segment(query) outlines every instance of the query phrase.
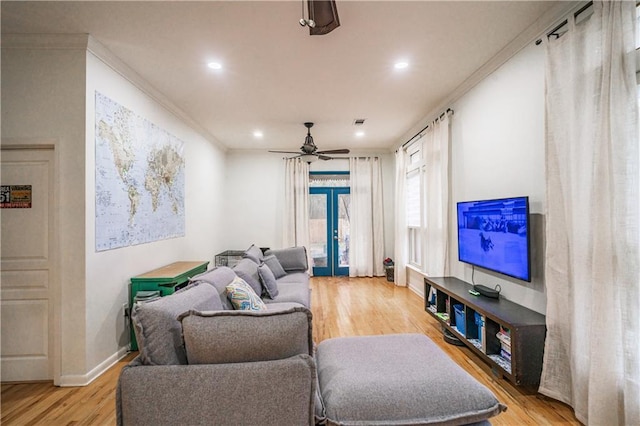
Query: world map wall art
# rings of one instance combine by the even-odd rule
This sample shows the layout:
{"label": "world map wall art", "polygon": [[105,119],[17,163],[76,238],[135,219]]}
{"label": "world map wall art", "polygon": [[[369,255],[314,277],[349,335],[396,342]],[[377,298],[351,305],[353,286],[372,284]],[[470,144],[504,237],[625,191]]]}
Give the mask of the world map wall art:
{"label": "world map wall art", "polygon": [[96,218],[95,223],[96,252],[178,237],[185,236],[185,216],[184,205],[185,183],[185,163],[183,153],[184,143],[168,132],[100,93],[95,93],[95,197]]}

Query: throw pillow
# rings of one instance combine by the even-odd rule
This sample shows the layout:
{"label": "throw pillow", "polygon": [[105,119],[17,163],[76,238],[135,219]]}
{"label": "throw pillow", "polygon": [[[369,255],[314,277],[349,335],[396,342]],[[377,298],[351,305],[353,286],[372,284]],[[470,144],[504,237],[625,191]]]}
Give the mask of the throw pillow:
{"label": "throw pillow", "polygon": [[186,351],[189,364],[213,364],[264,361],[288,358],[300,354],[313,355],[311,312],[307,308],[295,307],[287,310],[275,312],[227,311],[209,312],[189,311],[180,316]]}
{"label": "throw pillow", "polygon": [[222,306],[216,289],[211,285],[204,283],[193,283],[171,295],[143,303],[136,303],[132,310],[132,321],[139,348],[140,361],[146,365],[163,365],[186,364],[186,356],[183,345],[181,324],[177,319],[178,315],[191,309],[204,310],[221,310]]}
{"label": "throw pillow", "polygon": [[245,251],[243,257],[246,258],[250,259],[257,264],[261,263],[264,257],[261,249],[253,244]]}
{"label": "throw pillow", "polygon": [[267,309],[264,303],[251,287],[240,277],[236,277],[226,288],[227,292],[227,296],[236,310],[249,310],[258,311]]}
{"label": "throw pillow", "polygon": [[286,275],[286,272],[275,255],[270,255],[265,257],[264,257],[263,261],[269,268],[272,271],[275,278],[276,279],[280,278]]}
{"label": "throw pillow", "polygon": [[295,271],[308,272],[308,262],[306,248],[303,246],[297,246],[281,249],[270,249],[265,252],[265,256],[272,255],[276,255],[279,262],[285,271],[290,272]]}
{"label": "throw pillow", "polygon": [[204,282],[211,285],[216,288],[221,302],[224,309],[232,310],[234,308],[226,296],[226,285],[232,282],[237,275],[232,269],[226,266],[220,266],[190,278],[190,282]]}
{"label": "throw pillow", "polygon": [[256,294],[261,295],[262,291],[262,287],[258,273],[258,265],[251,260],[246,258],[239,261],[233,268],[233,270],[237,276],[241,278],[250,285]]}
{"label": "throw pillow", "polygon": [[261,281],[263,285],[264,290],[266,294],[269,298],[274,299],[279,293],[277,284],[276,279],[272,271],[266,263],[262,263],[258,268],[258,272]]}

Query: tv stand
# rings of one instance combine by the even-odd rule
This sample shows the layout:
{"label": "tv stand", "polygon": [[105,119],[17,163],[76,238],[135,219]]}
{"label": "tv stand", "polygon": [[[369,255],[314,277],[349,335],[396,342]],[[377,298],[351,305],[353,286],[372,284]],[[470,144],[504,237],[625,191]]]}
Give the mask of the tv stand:
{"label": "tv stand", "polygon": [[[530,386],[539,385],[540,379],[546,331],[545,316],[522,306],[502,298],[496,299],[473,295],[468,291],[473,289],[473,285],[454,277],[424,278],[425,294],[425,310],[484,361],[490,365],[494,374],[507,379],[515,385]],[[455,310],[455,305],[462,309]]]}

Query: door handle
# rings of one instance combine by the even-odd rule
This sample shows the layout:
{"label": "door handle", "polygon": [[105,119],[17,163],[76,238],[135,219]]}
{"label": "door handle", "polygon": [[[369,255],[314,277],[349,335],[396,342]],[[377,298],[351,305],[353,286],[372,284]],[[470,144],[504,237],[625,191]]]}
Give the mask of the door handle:
{"label": "door handle", "polygon": [[334,236],[334,240],[338,240],[338,236]]}

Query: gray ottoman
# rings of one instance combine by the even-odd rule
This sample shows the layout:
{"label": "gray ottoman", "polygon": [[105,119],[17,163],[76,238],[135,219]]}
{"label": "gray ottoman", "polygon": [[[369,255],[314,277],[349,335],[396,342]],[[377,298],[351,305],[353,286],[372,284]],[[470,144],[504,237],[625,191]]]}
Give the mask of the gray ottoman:
{"label": "gray ottoman", "polygon": [[457,425],[479,423],[507,409],[496,398],[493,393],[450,359],[438,346],[422,334],[397,334],[393,335],[336,338],[323,341],[317,347],[316,356],[320,396],[323,404],[324,416],[328,424],[345,425]]}

